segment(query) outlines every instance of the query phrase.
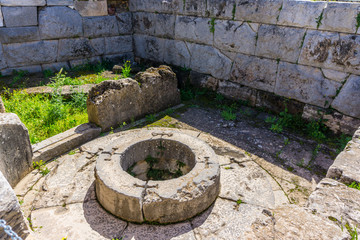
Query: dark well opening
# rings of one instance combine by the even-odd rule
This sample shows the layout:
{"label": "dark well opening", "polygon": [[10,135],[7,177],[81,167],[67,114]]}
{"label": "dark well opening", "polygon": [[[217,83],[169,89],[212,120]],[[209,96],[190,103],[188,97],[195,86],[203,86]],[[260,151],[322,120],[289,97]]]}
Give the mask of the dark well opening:
{"label": "dark well opening", "polygon": [[148,180],[166,180],[180,177],[191,171],[195,165],[195,156],[190,147],[180,142],[166,139],[157,139],[153,140],[148,140],[136,143],[126,149],[122,156],[121,167],[131,175],[137,178],[145,181]]}

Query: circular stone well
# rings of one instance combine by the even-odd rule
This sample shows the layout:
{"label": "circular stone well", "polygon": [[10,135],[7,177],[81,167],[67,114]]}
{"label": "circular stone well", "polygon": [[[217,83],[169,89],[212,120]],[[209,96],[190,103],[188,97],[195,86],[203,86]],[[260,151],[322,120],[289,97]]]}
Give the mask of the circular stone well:
{"label": "circular stone well", "polygon": [[[107,148],[98,157],[95,170],[97,199],[104,208],[116,216],[128,221],[141,223],[145,222],[172,223],[186,220],[206,210],[215,200],[219,193],[220,187],[220,168],[213,150],[204,142],[194,137],[172,130],[161,131],[144,129],[125,132],[112,140]],[[154,178],[167,180],[150,180]],[[136,167],[137,174],[133,172]]]}

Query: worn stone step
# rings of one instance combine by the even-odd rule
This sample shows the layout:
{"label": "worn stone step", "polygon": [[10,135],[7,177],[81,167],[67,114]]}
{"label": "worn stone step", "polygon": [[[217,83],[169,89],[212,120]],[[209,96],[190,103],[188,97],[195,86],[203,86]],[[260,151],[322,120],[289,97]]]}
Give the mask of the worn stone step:
{"label": "worn stone step", "polygon": [[59,134],[45,140],[39,143],[32,145],[33,151],[33,162],[41,161],[46,162],[66,152],[99,136],[101,132],[101,128],[97,127],[93,124],[87,123],[78,126]]}

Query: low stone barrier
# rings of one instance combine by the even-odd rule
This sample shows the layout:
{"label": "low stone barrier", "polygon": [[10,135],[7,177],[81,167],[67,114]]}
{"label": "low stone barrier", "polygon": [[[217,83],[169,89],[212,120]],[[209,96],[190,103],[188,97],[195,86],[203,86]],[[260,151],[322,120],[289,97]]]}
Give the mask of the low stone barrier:
{"label": "low stone barrier", "polygon": [[[20,205],[16,196],[15,193],[6,179],[3,175],[1,171],[0,172],[0,218],[6,221],[7,225],[11,226],[12,230],[16,232],[19,236],[25,239],[28,234],[29,234],[27,226],[25,222],[25,219],[22,212],[21,213]],[[9,239],[5,233],[1,228],[0,231],[0,239]]]}
{"label": "low stone barrier", "polygon": [[105,81],[92,88],[89,94],[87,104],[89,122],[99,125],[103,131],[107,131],[118,126],[124,122],[130,121],[146,115],[158,112],[180,103],[180,93],[177,87],[177,81],[175,73],[167,66],[161,66],[158,68],[148,68],[145,72],[139,73],[135,76],[135,80],[128,78],[126,79]]}
{"label": "low stone barrier", "polygon": [[0,116],[0,170],[13,188],[24,176],[25,176],[31,171],[32,167],[32,155],[33,155],[29,137],[28,131],[24,124],[20,120],[16,114],[10,113],[1,113]]}

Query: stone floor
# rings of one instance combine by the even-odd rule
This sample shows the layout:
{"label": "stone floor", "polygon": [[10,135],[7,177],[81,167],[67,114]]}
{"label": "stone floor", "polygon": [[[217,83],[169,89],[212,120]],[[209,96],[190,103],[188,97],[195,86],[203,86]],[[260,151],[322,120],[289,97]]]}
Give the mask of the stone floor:
{"label": "stone floor", "polygon": [[264,124],[265,114],[249,112],[243,116],[238,116],[237,122],[229,122],[222,119],[219,110],[200,108],[190,108],[181,113],[175,113],[173,119],[161,120],[148,128],[156,126],[177,126],[172,130],[183,132],[203,140],[209,144],[218,155],[221,168],[221,192],[214,204],[203,213],[185,222],[168,225],[133,224],[116,218],[104,210],[97,202],[94,191],[94,167],[98,153],[116,138],[125,137],[128,132],[118,132],[101,137],[85,144],[73,152],[62,156],[47,165],[51,172],[44,177],[36,170],[23,179],[15,188],[25,214],[33,231],[27,240],[61,239],[67,237],[67,240],[122,239],[144,240],[149,239],[228,239],[350,239],[347,231],[343,231],[337,223],[307,208],[309,196],[315,189],[334,159],[334,150],[324,145],[319,146],[314,142],[289,133],[277,134],[270,131]]}

